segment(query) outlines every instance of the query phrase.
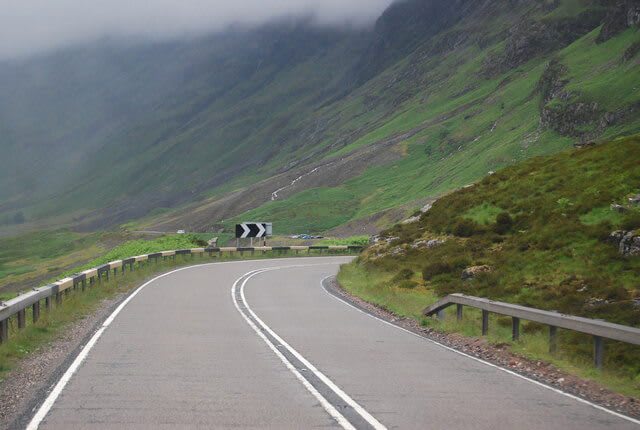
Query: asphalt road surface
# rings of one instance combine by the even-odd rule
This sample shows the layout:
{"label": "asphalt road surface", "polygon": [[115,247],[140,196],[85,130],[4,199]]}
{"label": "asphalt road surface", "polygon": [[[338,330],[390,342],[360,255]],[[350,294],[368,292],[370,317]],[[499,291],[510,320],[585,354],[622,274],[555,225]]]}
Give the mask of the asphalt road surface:
{"label": "asphalt road surface", "polygon": [[30,423],[30,428],[55,429],[272,428],[279,429],[336,428],[505,429],[623,429],[640,428],[636,423],[460,354],[371,317],[338,300],[324,290],[320,281],[334,274],[348,258],[329,257],[220,263],[181,269],[151,281],[130,298],[87,345]]}

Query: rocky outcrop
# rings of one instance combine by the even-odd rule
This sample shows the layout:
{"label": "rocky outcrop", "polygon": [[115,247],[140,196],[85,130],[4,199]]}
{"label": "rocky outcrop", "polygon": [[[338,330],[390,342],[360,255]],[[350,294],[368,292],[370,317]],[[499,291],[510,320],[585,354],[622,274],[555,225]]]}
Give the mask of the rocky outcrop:
{"label": "rocky outcrop", "polygon": [[503,53],[488,56],[484,66],[486,75],[494,75],[517,67],[538,56],[563,48],[599,26],[604,16],[599,10],[589,10],[574,17],[559,19],[551,21],[535,21],[531,20],[522,22],[512,28],[509,32]]}
{"label": "rocky outcrop", "polygon": [[621,230],[612,232],[609,237],[609,241],[617,246],[621,255],[626,256],[640,256],[640,232],[636,231],[624,231]]}
{"label": "rocky outcrop", "polygon": [[481,274],[489,273],[493,270],[491,266],[485,265],[479,266],[472,266],[467,268],[463,271],[461,276],[462,280],[470,280],[475,278]]}
{"label": "rocky outcrop", "polygon": [[558,61],[558,59],[554,58],[549,61],[537,85],[536,89],[542,96],[542,107],[553,99],[568,100],[571,95],[564,88],[569,81],[563,78],[568,71],[566,67]]}
{"label": "rocky outcrop", "polygon": [[596,40],[599,43],[606,41],[630,27],[640,25],[640,1],[636,0],[623,0],[618,2],[615,6],[611,8],[605,17],[601,31]]}
{"label": "rocky outcrop", "polygon": [[423,240],[418,240],[412,243],[411,248],[416,249],[429,249],[434,248],[441,245],[445,243],[445,241],[444,240],[436,239],[425,240],[427,239]]}
{"label": "rocky outcrop", "polygon": [[555,58],[549,62],[538,83],[537,90],[541,95],[540,123],[542,127],[551,129],[564,136],[576,138],[585,143],[600,136],[606,128],[620,122],[634,107],[614,112],[607,112],[597,102],[580,100],[579,95],[566,91],[566,86],[569,81],[564,78],[568,69]]}

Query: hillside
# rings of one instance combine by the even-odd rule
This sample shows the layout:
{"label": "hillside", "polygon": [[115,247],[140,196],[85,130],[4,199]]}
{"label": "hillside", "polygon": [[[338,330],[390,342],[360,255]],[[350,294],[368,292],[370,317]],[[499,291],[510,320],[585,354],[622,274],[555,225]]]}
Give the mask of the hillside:
{"label": "hillside", "polygon": [[[355,275],[370,280],[359,293],[368,299],[402,314],[420,318],[420,311],[438,297],[457,292],[640,327],[638,276],[640,272],[640,240],[633,246],[633,231],[638,239],[640,232],[640,135],[588,148],[566,151],[554,156],[537,157],[499,171],[470,186],[439,199],[430,210],[414,222],[397,225],[383,232],[378,243],[370,247],[357,263],[343,274],[347,282]],[[635,376],[638,372],[637,349],[611,342],[610,362],[622,364]],[[588,358],[591,344],[578,336],[565,339]],[[534,333],[544,328],[530,323],[527,330]],[[621,231],[631,232],[620,247]]]}
{"label": "hillside", "polygon": [[22,229],[68,226],[79,231],[93,231],[129,222],[133,228],[207,230],[226,228],[237,219],[263,218],[275,221],[278,232],[373,231],[399,219],[431,199],[521,159],[565,149],[575,143],[627,134],[640,129],[638,80],[640,65],[636,2],[611,3],[592,0],[515,2],[507,0],[405,0],[392,5],[370,30],[323,28],[293,18],[252,30],[234,30],[197,39],[125,46],[107,41],[19,62],[4,63],[0,68],[0,145],[8,156],[0,159],[0,217],[6,235]]}

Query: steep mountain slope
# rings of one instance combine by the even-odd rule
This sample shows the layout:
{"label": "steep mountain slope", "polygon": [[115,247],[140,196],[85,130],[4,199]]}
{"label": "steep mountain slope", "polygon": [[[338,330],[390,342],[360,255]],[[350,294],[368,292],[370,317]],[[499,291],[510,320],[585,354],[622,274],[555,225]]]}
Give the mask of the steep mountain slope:
{"label": "steep mountain slope", "polygon": [[[126,201],[127,216],[137,216],[136,208],[148,209],[155,206],[169,206],[177,201],[191,198],[191,194],[220,183],[244,168],[261,163],[278,151],[279,134],[287,134],[286,127],[275,126],[298,114],[295,105],[312,105],[338,90],[344,69],[348,66],[349,44],[358,44],[358,35],[350,33],[347,44],[340,32],[317,31],[303,23],[282,23],[253,32],[231,33],[209,39],[156,46],[136,46],[125,49],[100,46],[93,52],[70,52],[66,61],[56,54],[47,59],[5,68],[4,90],[2,118],[12,157],[5,159],[4,172],[12,172],[3,182],[4,196],[21,193],[27,202],[51,193],[50,180],[66,193],[37,206],[32,216],[45,215],[90,207],[101,207],[118,199]],[[254,134],[262,129],[271,130],[272,144]],[[39,81],[41,73],[47,75],[42,88],[28,89]],[[31,187],[23,187],[23,177],[32,177]],[[68,103],[57,110],[58,100]]]}
{"label": "steep mountain slope", "polygon": [[[640,127],[638,80],[640,75],[637,1],[615,4],[592,0],[520,1],[498,0],[407,0],[392,5],[369,31],[321,29],[302,21],[288,21],[248,32],[240,30],[199,40],[124,48],[109,46],[0,67],[0,127],[2,143],[13,156],[3,159],[0,213],[14,220],[18,210],[31,222],[57,215],[81,228],[95,228],[147,216],[140,224],[163,229],[182,227],[199,230],[223,227],[237,218],[272,218],[283,232],[306,229],[320,231],[363,219],[387,222],[402,215],[403,210],[385,218],[381,215],[399,206],[417,207],[421,202],[482,177],[487,172],[526,157],[556,151],[577,142],[632,132]],[[43,69],[48,77],[36,91],[26,91],[39,82]]]}
{"label": "steep mountain slope", "polygon": [[[504,165],[532,156],[556,151],[572,144],[638,130],[640,94],[637,87],[640,71],[637,49],[640,37],[635,24],[603,39],[603,22],[611,21],[612,10],[589,2],[522,3],[517,7],[503,10],[501,2],[464,2],[464,18],[433,37],[424,39],[411,54],[348,95],[344,101],[331,105],[327,114],[336,114],[345,120],[337,129],[353,131],[353,125],[361,125],[365,130],[355,132],[345,148],[338,148],[336,161],[352,151],[377,148],[388,156],[385,165],[373,164],[363,173],[357,160],[342,167],[341,185],[335,185],[336,174],[321,163],[296,172],[293,179],[313,171],[291,186],[274,202],[263,187],[252,187],[245,193],[238,193],[238,199],[255,201],[255,193],[260,194],[267,204],[233,219],[274,219],[285,233],[304,230],[321,231],[351,222],[354,231],[398,206],[420,207],[425,198],[436,196],[474,181]],[[218,206],[230,206],[215,199],[154,222],[158,226],[192,225],[197,228],[211,226],[211,219],[227,219],[230,213],[207,218],[206,214],[218,214]],[[382,217],[379,224],[383,225],[403,214],[395,211],[393,217]],[[386,27],[383,16],[375,32],[383,32]],[[381,118],[374,116],[385,107],[389,113]],[[282,186],[274,182],[270,187],[275,190]],[[419,7],[423,2],[403,3]]]}

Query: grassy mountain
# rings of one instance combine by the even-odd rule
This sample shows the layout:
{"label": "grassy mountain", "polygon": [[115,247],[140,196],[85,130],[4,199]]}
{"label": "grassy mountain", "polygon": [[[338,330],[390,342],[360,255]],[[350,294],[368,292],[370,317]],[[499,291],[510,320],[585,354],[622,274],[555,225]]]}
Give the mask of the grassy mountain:
{"label": "grassy mountain", "polygon": [[[640,326],[639,288],[640,258],[622,255],[610,235],[615,230],[640,231],[640,206],[629,202],[629,198],[640,194],[640,136],[636,135],[586,149],[571,150],[552,156],[537,157],[501,170],[470,187],[459,190],[440,199],[415,222],[397,225],[382,233],[384,240],[368,249],[358,262],[343,275],[347,285],[354,276],[370,280],[357,292],[369,300],[388,307],[401,314],[420,318],[422,309],[444,295],[457,292],[635,326]],[[636,377],[640,370],[637,359],[638,348],[610,341],[608,347],[608,362]],[[590,338],[563,332],[563,345],[588,360],[591,350]],[[525,332],[546,334],[544,327],[530,323]],[[623,209],[612,210],[611,204],[619,204]]]}
{"label": "grassy mountain", "polygon": [[[636,50],[640,40],[636,26],[601,39],[610,11],[595,2],[522,3],[504,10],[502,2],[461,2],[456,9],[460,15],[447,15],[437,33],[418,33],[419,25],[408,26],[412,43],[389,36],[404,33],[395,14],[404,12],[407,23],[422,16],[417,11],[426,2],[406,2],[382,15],[375,30],[376,38],[391,46],[410,46],[408,54],[389,47],[402,59],[316,114],[332,122],[339,135],[326,131],[324,141],[313,145],[314,153],[327,145],[333,149],[320,160],[295,170],[286,178],[272,178],[242,190],[238,183],[237,199],[252,202],[256,209],[228,211],[229,202],[220,203],[219,194],[168,216],[153,219],[149,224],[159,226],[191,225],[202,228],[213,219],[230,219],[226,226],[239,219],[275,219],[283,231],[321,231],[351,223],[355,227],[372,222],[383,225],[402,216],[402,210],[389,217],[381,216],[399,207],[413,210],[424,200],[465,185],[505,165],[537,155],[555,152],[576,143],[634,132],[640,125],[638,113],[639,92],[633,90],[640,72]],[[393,61],[375,54],[377,44],[370,45],[359,64]],[[304,176],[273,200],[269,192]],[[432,18],[426,15],[422,27]]]}
{"label": "grassy mountain", "polygon": [[9,156],[0,160],[0,220],[6,224],[65,225],[91,230],[138,219],[135,224],[161,229],[187,228],[197,230],[225,227],[239,218],[270,218],[282,232],[330,230],[344,225],[387,224],[426,200],[466,184],[517,160],[561,150],[576,142],[611,137],[640,130],[638,79],[640,35],[632,14],[633,2],[610,3],[594,0],[484,1],[406,0],[393,4],[370,30],[320,28],[302,20],[287,20],[250,31],[238,30],[193,40],[123,47],[106,41],[96,46],[70,50],[0,67],[0,144]]}

